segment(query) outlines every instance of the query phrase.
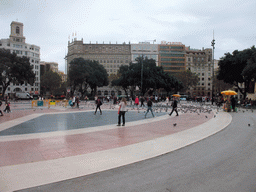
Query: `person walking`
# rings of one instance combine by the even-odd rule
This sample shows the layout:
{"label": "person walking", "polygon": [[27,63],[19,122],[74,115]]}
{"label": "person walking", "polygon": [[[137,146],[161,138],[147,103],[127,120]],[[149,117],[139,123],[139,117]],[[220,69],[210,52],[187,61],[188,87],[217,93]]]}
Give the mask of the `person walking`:
{"label": "person walking", "polygon": [[85,96],[84,100],[85,98],[85,102],[86,104],[88,100],[89,100],[87,96]]}
{"label": "person walking", "polygon": [[173,98],[174,100],[172,104],[172,110],[170,114],[169,115],[171,116],[174,110],[176,112],[176,116],[179,116],[177,109],[177,102],[176,97]]}
{"label": "person walking", "polygon": [[151,111],[152,116],[154,117],[153,110],[152,112],[152,108],[153,102],[152,104],[152,99],[150,99],[152,98],[148,99],[147,104],[148,107],[147,110],[145,114],[145,119],[146,117],[148,112]]}
{"label": "person walking", "polygon": [[234,112],[235,112],[236,104],[236,100],[234,96],[232,96],[231,100],[231,104],[233,111]]}
{"label": "person walking", "polygon": [[7,95],[5,102],[5,107],[4,112],[8,112],[7,113],[11,112],[10,109],[10,102],[8,102],[8,97]]}
{"label": "person walking", "polygon": [[115,96],[113,100],[113,104],[116,105],[117,103],[117,97]]}
{"label": "person walking", "polygon": [[125,98],[122,98],[121,102],[119,104],[119,109],[118,113],[119,111],[118,120],[118,125],[116,126],[120,126],[121,124],[121,115],[122,117],[122,122],[123,122],[122,126],[125,126],[125,114],[126,110],[127,102]]}
{"label": "person walking", "polygon": [[[2,111],[0,107],[0,112],[1,115],[0,116],[3,116],[3,112]],[[1,108],[2,102],[2,101],[0,101],[0,106]]]}
{"label": "person walking", "polygon": [[73,96],[72,103],[72,108],[75,106],[76,98],[77,97]]}
{"label": "person walking", "polygon": [[139,105],[139,99],[137,95],[135,99],[135,104],[137,107],[138,109]]}
{"label": "person walking", "polygon": [[76,105],[78,109],[79,107],[79,99],[78,95],[75,99]]}
{"label": "person walking", "polygon": [[141,97],[141,107],[143,107],[144,106],[145,108],[144,102],[145,101],[144,97]]}
{"label": "person walking", "polygon": [[101,100],[98,98],[96,101],[96,109],[94,114],[96,114],[97,110],[98,108],[100,112],[100,115],[102,115],[102,112],[100,107],[102,104]]}

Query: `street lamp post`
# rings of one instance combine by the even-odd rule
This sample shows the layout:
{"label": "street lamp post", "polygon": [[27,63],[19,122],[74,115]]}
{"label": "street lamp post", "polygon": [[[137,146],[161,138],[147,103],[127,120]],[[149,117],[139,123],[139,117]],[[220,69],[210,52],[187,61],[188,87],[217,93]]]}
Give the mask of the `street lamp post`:
{"label": "street lamp post", "polygon": [[[143,96],[143,90],[142,92],[143,84],[143,53],[144,49],[142,47],[142,62],[141,75],[141,96]],[[145,42],[149,41],[153,41],[153,45],[155,41],[156,43],[156,39],[154,40],[146,40]],[[142,45],[143,47],[143,44]]]}
{"label": "street lamp post", "polygon": [[142,62],[141,75],[141,96],[143,96],[143,89],[142,91],[143,83],[143,52],[142,55]]}
{"label": "street lamp post", "polygon": [[214,34],[213,32],[213,40],[211,41],[211,45],[213,48],[213,53],[212,64],[213,62],[212,67],[212,104],[213,106],[214,98],[214,53],[215,45],[214,47],[215,43]]}

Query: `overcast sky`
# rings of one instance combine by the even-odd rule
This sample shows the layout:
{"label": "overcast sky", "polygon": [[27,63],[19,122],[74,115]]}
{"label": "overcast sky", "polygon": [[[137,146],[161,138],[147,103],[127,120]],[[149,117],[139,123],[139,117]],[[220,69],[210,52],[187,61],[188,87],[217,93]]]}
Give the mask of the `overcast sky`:
{"label": "overcast sky", "polygon": [[161,43],[161,41],[174,42],[181,42],[187,46],[198,49],[205,48],[211,48],[211,42],[213,38],[213,30],[215,41],[215,59],[222,57],[225,53],[248,48],[256,44],[256,0],[71,0],[0,0],[0,38],[9,38],[10,32],[10,25],[12,21],[18,21],[24,23],[24,35],[26,38],[26,43],[38,45],[41,49],[41,61],[51,61],[59,63],[59,69],[64,71],[65,67],[65,62],[64,57],[67,52],[68,40],[74,38],[71,34],[76,33],[77,40],[83,38],[84,43],[97,43],[110,43],[121,43],[125,42],[137,43],[143,41],[152,40],[156,39],[156,43]]}

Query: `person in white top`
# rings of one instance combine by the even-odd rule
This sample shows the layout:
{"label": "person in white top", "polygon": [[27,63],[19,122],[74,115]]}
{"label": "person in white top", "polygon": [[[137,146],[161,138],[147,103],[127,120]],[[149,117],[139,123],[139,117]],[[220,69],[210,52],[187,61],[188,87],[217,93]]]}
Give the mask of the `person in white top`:
{"label": "person in white top", "polygon": [[72,107],[76,106],[75,105],[75,101],[76,97],[74,96],[73,95],[72,104],[73,104]]}
{"label": "person in white top", "polygon": [[122,119],[123,123],[122,126],[125,126],[125,115],[127,103],[125,98],[122,98],[121,102],[119,104],[119,112],[118,121],[118,125],[116,126],[120,126],[121,124],[121,117],[122,115]]}

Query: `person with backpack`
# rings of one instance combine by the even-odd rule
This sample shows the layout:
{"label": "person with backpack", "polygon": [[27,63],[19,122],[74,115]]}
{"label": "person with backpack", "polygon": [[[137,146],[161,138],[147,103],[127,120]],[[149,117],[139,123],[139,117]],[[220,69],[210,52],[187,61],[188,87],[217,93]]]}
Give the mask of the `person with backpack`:
{"label": "person with backpack", "polygon": [[147,110],[145,114],[145,119],[146,117],[148,112],[151,111],[153,118],[154,116],[153,112],[152,109],[153,102],[152,104],[152,99],[150,98],[149,100],[148,98],[147,105],[148,106]]}
{"label": "person with backpack", "polygon": [[100,115],[102,115],[102,112],[100,107],[102,104],[101,100],[98,98],[96,101],[96,109],[94,114],[96,114],[97,110],[98,108],[100,112]]}

